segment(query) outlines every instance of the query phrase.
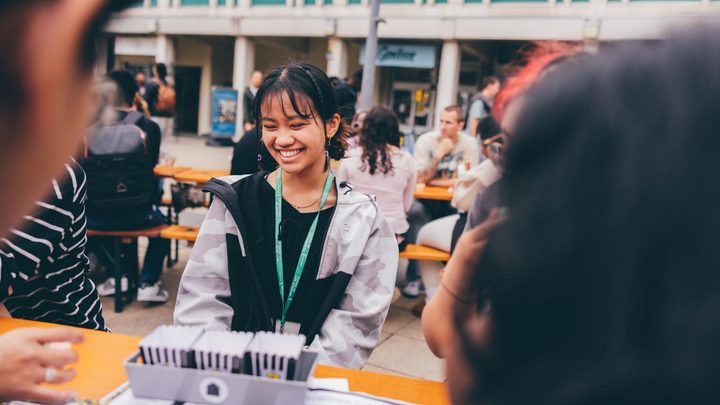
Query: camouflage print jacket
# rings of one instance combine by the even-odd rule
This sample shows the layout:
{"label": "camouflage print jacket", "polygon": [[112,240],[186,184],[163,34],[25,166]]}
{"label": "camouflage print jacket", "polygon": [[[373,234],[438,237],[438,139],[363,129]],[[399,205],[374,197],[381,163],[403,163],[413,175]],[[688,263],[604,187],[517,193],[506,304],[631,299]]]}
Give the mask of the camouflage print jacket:
{"label": "camouflage print jacket", "polygon": [[[352,190],[346,183],[340,182],[336,187],[338,198],[325,240],[317,275],[316,281],[329,283],[329,294],[323,298],[321,309],[309,323],[304,321],[301,329],[307,337],[311,349],[319,351],[321,363],[351,368],[362,368],[379,340],[382,326],[389,310],[395,281],[398,257],[397,243],[391,228],[372,198]],[[263,177],[256,175],[249,177],[233,176],[214,180],[206,186],[205,191],[211,192],[214,198],[204,222],[181,281],[174,315],[176,324],[197,325],[215,329],[246,331],[275,330],[257,277],[258,243],[246,240],[247,230],[257,225],[258,215],[241,215],[238,196],[256,196]],[[257,204],[259,199],[251,198],[242,204]]]}

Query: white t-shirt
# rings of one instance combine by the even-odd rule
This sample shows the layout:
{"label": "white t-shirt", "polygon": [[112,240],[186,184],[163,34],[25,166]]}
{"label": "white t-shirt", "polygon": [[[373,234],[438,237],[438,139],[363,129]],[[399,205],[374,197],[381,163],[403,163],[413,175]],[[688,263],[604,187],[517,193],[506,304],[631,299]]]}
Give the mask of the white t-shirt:
{"label": "white t-shirt", "polygon": [[[464,164],[469,164],[471,168],[478,164],[479,158],[479,149],[477,141],[473,137],[461,131],[458,135],[458,139],[452,151],[443,157],[439,163],[434,178],[444,179],[448,179],[457,177],[459,167]],[[416,162],[416,168],[418,172],[424,170],[430,163],[435,152],[438,148],[441,137],[439,131],[434,131],[421,135],[415,143],[414,151],[414,155]]]}

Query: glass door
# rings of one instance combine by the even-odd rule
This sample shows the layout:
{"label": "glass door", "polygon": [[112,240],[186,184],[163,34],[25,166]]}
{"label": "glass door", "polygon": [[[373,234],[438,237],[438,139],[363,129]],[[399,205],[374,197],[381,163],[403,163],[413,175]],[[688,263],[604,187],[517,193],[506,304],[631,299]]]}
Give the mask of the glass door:
{"label": "glass door", "polygon": [[391,101],[392,109],[399,119],[401,131],[408,134],[413,134],[417,136],[425,132],[432,130],[433,124],[434,100],[434,91],[430,91],[430,84],[414,83],[394,83],[392,92]]}

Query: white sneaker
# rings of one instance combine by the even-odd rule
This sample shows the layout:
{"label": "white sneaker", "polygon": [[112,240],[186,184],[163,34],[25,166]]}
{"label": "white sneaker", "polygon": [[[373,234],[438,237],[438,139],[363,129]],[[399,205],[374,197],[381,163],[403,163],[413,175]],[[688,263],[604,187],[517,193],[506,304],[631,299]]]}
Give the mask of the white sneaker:
{"label": "white sneaker", "polygon": [[[111,296],[115,294],[115,279],[111,277],[104,282],[96,286],[97,291],[100,296]],[[128,281],[127,277],[122,277],[121,282],[121,292],[128,292]]]}
{"label": "white sneaker", "polygon": [[407,283],[401,290],[402,295],[408,298],[417,298],[420,293],[422,284],[421,280],[412,281]]}
{"label": "white sneaker", "polygon": [[163,288],[161,282],[158,281],[157,283],[152,285],[144,284],[139,287],[138,292],[137,299],[138,301],[155,302],[164,302],[168,301],[169,297],[168,291]]}

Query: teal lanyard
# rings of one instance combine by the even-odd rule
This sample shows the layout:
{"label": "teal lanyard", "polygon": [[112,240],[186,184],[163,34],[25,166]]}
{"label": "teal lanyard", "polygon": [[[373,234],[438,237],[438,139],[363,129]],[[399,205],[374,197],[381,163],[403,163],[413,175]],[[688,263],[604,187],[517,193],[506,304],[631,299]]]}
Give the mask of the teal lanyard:
{"label": "teal lanyard", "polygon": [[275,197],[275,237],[276,241],[275,246],[276,268],[279,285],[280,296],[283,304],[282,310],[280,331],[282,334],[286,321],[286,317],[295,294],[305,267],[311,244],[315,234],[320,214],[329,196],[333,182],[333,177],[332,172],[328,174],[320,202],[320,207],[312,223],[302,247],[287,299],[285,299],[284,285],[283,254],[283,246],[280,236],[280,224],[282,220],[282,169],[279,168],[276,178]]}

